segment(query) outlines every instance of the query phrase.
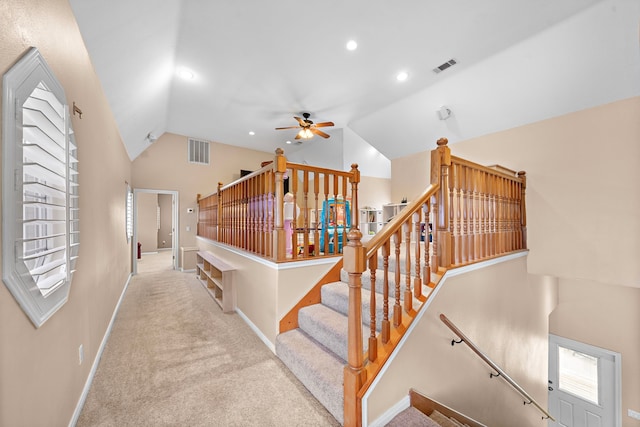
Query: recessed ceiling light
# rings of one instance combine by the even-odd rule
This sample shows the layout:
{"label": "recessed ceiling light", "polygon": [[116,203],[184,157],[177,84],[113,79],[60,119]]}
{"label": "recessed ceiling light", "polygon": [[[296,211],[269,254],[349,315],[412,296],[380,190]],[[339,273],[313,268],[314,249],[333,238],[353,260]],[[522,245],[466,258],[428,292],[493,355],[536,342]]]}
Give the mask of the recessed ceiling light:
{"label": "recessed ceiling light", "polygon": [[289,139],[288,141],[287,139],[286,144],[291,144],[292,143]]}
{"label": "recessed ceiling light", "polygon": [[255,133],[254,131],[250,131],[249,134],[250,135],[252,136],[256,134]]}
{"label": "recessed ceiling light", "polygon": [[186,80],[190,80],[194,78],[195,76],[193,72],[185,68],[183,68],[178,70],[178,76]]}
{"label": "recessed ceiling light", "polygon": [[346,47],[348,50],[352,51],[357,49],[357,43],[355,40],[351,40],[347,42]]}
{"label": "recessed ceiling light", "polygon": [[396,79],[399,81],[405,81],[408,77],[408,73],[404,71],[402,71],[397,74]]}

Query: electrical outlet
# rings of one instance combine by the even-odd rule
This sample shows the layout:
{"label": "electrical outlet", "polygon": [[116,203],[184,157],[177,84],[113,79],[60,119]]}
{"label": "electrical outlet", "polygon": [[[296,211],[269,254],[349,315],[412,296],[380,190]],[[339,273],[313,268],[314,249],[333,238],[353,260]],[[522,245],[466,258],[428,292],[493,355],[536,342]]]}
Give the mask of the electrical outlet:
{"label": "electrical outlet", "polygon": [[187,232],[191,231],[191,227],[190,226],[186,226],[186,230]]}
{"label": "electrical outlet", "polygon": [[640,420],[640,412],[635,411],[630,409],[628,409],[628,416],[632,418]]}
{"label": "electrical outlet", "polygon": [[84,354],[83,345],[82,343],[79,347],[78,352],[79,362],[80,366],[82,364],[84,359]]}

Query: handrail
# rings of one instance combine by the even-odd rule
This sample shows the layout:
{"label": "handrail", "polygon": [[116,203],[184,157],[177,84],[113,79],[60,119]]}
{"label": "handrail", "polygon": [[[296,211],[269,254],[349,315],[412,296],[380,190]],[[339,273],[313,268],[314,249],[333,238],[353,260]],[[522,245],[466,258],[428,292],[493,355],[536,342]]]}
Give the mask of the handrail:
{"label": "handrail", "polygon": [[524,402],[526,404],[532,404],[538,408],[545,416],[541,419],[549,419],[553,421],[556,421],[549,413],[518,384],[508,375],[467,337],[462,332],[459,328],[454,325],[444,314],[440,314],[441,321],[453,331],[461,340],[461,341],[452,340],[452,345],[463,342],[486,363],[494,370],[498,373],[497,375],[492,373],[490,377],[500,376],[525,398],[529,400]]}

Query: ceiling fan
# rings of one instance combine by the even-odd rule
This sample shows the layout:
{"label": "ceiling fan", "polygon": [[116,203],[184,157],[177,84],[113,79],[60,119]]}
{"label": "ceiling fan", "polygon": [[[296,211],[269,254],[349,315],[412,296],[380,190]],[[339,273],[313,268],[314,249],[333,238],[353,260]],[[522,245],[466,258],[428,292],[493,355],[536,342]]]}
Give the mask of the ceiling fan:
{"label": "ceiling fan", "polygon": [[298,126],[282,127],[276,128],[276,130],[293,129],[301,128],[295,138],[296,140],[303,139],[308,139],[312,138],[314,134],[322,137],[326,139],[330,137],[328,134],[318,129],[318,128],[323,127],[334,126],[334,122],[330,122],[314,123],[313,121],[309,120],[310,114],[305,112],[302,114],[305,119],[295,116],[293,117],[298,121],[299,125]]}

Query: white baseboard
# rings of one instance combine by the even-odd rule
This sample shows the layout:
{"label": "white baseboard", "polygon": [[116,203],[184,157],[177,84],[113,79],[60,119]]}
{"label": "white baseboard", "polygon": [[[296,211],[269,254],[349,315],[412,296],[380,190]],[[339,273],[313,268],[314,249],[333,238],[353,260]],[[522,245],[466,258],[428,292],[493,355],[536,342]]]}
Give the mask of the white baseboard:
{"label": "white baseboard", "polygon": [[181,268],[181,272],[186,273],[192,273],[196,272],[196,271],[195,267],[194,269],[185,269]]}
{"label": "white baseboard", "polygon": [[236,308],[236,312],[249,326],[253,331],[263,342],[275,355],[275,345],[263,334],[261,330],[257,328],[253,322],[240,310]]}
{"label": "white baseboard", "polygon": [[69,424],[69,427],[75,427],[85,403],[102,355],[107,342],[120,307],[132,277],[130,273],[129,276],[115,308],[110,321],[95,358],[93,362],[91,370],[87,379],[81,395]]}
{"label": "white baseboard", "polygon": [[389,423],[395,416],[410,406],[410,399],[409,395],[407,395],[370,424],[366,427],[382,427]]}

